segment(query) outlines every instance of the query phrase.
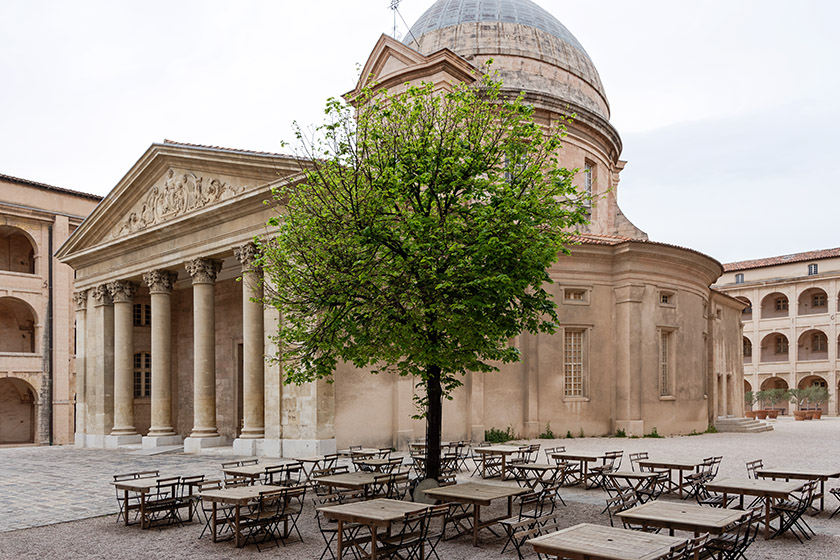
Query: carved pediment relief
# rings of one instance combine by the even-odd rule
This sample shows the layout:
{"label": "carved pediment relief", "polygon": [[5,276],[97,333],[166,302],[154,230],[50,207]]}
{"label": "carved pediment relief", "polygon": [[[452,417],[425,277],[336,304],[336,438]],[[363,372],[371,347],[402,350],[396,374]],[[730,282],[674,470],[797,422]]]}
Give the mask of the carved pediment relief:
{"label": "carved pediment relief", "polygon": [[245,186],[236,186],[217,178],[199,176],[191,172],[180,172],[170,168],[163,178],[157,182],[141,200],[129,211],[112,232],[111,238],[117,238],[172,219],[192,211],[197,210],[242,193]]}

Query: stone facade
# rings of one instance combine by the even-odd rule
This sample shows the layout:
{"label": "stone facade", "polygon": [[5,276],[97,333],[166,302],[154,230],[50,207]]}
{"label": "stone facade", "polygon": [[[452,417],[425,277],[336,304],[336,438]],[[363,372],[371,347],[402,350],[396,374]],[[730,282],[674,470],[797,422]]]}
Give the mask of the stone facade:
{"label": "stone facade", "polygon": [[0,443],[73,443],[75,390],[74,363],[74,303],[72,294],[73,270],[51,257],[50,250],[55,251],[81,223],[99,201],[99,197],[0,174]]}
{"label": "stone facade", "polygon": [[[813,385],[827,387],[830,397],[829,403],[822,405],[823,414],[838,415],[838,401],[840,358],[840,325],[837,318],[840,307],[840,249],[830,249],[727,264],[723,276],[718,280],[717,289],[743,302],[746,306],[742,314],[743,336],[744,390],[756,391],[774,388],[803,388]],[[776,406],[789,411],[796,407],[790,403],[781,403]]]}
{"label": "stone facade", "polygon": [[[76,292],[88,294],[87,311],[76,320],[85,323],[85,432],[76,439],[86,446],[110,446],[136,440],[150,447],[182,440],[191,452],[232,440],[237,453],[293,456],[325,452],[352,444],[404,446],[406,441],[423,435],[424,423],[412,419],[414,381],[340,366],[333,384],[317,382],[298,387],[283,385],[282,366],[263,357],[275,355],[276,311],[255,305],[261,271],[252,268],[252,238],[272,233],[265,225],[278,209],[265,204],[274,185],[298,181],[304,161],[285,156],[165,142],[151,146],[58,254],[76,270]],[[393,89],[424,79],[442,88],[476,79],[472,71],[493,55],[507,84],[523,89],[541,124],[548,126],[574,114],[561,155],[562,165],[580,170],[575,183],[593,196],[589,225],[550,271],[562,327],[556,334],[518,337],[523,360],[492,374],[469,374],[444,410],[444,439],[484,439],[484,430],[495,427],[534,437],[550,423],[554,432],[595,435],[624,430],[628,435],[686,433],[705,430],[720,415],[741,415],[740,302],[709,288],[723,270],[716,260],[691,250],[648,241],[646,234],[624,217],[617,203],[621,140],[609,121],[608,104],[594,64],[558,22],[543,29],[531,24],[524,9],[513,33],[506,23],[479,24],[464,22],[451,29],[428,24],[408,46],[383,35],[376,44],[361,75]],[[128,285],[137,286],[130,297],[133,307],[149,305],[150,318],[129,328],[125,315]],[[129,354],[133,355],[134,394],[129,398],[125,370]],[[499,4],[530,8],[528,0],[505,0]],[[364,82],[346,96],[351,100]]]}

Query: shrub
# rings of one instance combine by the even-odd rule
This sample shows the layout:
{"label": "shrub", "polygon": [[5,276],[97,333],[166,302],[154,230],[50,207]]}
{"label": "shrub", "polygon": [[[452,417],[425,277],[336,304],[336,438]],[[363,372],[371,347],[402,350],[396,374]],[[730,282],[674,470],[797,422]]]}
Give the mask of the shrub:
{"label": "shrub", "polygon": [[503,443],[511,440],[516,439],[511,427],[508,427],[505,431],[494,428],[485,431],[485,440],[490,443]]}
{"label": "shrub", "polygon": [[651,432],[648,434],[646,434],[642,437],[647,438],[662,438],[665,436],[661,436],[658,432],[656,427],[653,427]]}
{"label": "shrub", "polygon": [[567,439],[572,439],[575,437],[571,434],[570,430],[568,430],[566,436]]}
{"label": "shrub", "polygon": [[545,431],[538,436],[539,439],[555,439],[556,437],[550,427],[550,422],[547,422],[546,428]]}
{"label": "shrub", "polygon": [[624,429],[617,429],[615,432],[615,437],[622,438],[623,438],[627,437],[626,432]]}

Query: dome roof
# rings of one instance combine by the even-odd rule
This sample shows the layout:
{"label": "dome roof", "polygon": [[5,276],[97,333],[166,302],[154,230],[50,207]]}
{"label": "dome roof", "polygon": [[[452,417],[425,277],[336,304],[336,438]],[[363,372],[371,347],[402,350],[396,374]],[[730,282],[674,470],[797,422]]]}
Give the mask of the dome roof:
{"label": "dome roof", "polygon": [[607,120],[609,116],[608,102],[595,66],[583,47],[570,31],[551,14],[530,0],[437,0],[414,24],[403,40],[404,44],[426,55],[447,48],[468,60],[479,57],[473,64],[492,58],[506,85],[512,88],[546,94],[563,102],[587,109]]}
{"label": "dome roof", "polygon": [[414,23],[405,39],[406,43],[422,35],[435,30],[464,23],[485,22],[506,22],[519,24],[540,29],[569,44],[589,58],[584,48],[567,28],[548,12],[530,0],[438,0]]}

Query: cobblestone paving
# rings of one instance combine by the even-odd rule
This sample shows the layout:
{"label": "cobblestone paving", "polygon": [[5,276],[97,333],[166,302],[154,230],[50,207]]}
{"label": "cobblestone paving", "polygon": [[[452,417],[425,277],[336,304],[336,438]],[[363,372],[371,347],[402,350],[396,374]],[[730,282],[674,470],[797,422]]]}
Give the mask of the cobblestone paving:
{"label": "cobblestone paving", "polygon": [[110,484],[113,474],[158,468],[162,474],[180,475],[201,474],[221,476],[220,462],[230,456],[199,456],[177,453],[150,455],[137,455],[127,451],[80,449],[71,446],[0,448],[0,520],[0,532],[70,521],[116,513],[118,509],[113,488]]}

